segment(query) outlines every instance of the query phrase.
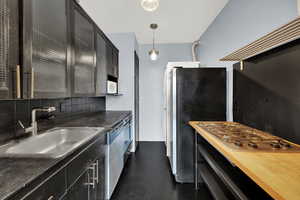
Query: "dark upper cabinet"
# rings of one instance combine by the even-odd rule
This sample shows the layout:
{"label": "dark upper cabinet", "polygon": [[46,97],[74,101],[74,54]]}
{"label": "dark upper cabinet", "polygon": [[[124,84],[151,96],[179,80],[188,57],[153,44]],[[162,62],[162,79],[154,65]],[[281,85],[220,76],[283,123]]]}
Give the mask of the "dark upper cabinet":
{"label": "dark upper cabinet", "polygon": [[24,6],[24,44],[23,63],[25,80],[24,81],[24,98],[66,97],[71,95],[69,93],[68,74],[69,69],[68,64],[69,48],[68,19],[68,0],[27,0],[23,2]]}
{"label": "dark upper cabinet", "polygon": [[113,46],[110,44],[111,45],[107,45],[107,50],[108,52],[107,57],[108,61],[107,70],[107,75],[114,78],[118,79],[119,73],[119,54],[118,49],[117,49]]}
{"label": "dark upper cabinet", "polygon": [[113,70],[113,62],[112,64],[113,56],[112,58],[113,54],[113,49],[111,45],[107,44],[106,46],[107,56],[106,54],[107,64],[107,74],[108,76],[112,76],[114,75]]}
{"label": "dark upper cabinet", "polygon": [[94,96],[95,94],[96,55],[95,46],[94,24],[79,6],[75,3],[73,3],[72,17],[73,21],[72,41],[73,45],[73,49],[72,76],[72,96]]}
{"label": "dark upper cabinet", "polygon": [[96,96],[101,96],[106,95],[107,75],[107,69],[106,67],[108,62],[107,57],[108,52],[107,51],[107,43],[100,31],[97,31],[96,36],[96,67],[97,65],[96,72]]}
{"label": "dark upper cabinet", "polygon": [[[19,20],[18,11],[19,13],[18,4],[18,0],[0,0],[0,31],[1,29],[0,36],[0,99],[9,99],[17,97],[17,89],[20,95],[20,83],[21,82],[17,83],[17,79],[19,82],[21,80],[16,78],[17,65],[19,64]],[[19,73],[20,76],[20,70]]]}
{"label": "dark upper cabinet", "polygon": [[106,94],[107,79],[117,81],[118,77],[118,50],[109,40],[85,12],[75,0],[0,0],[0,26],[1,30],[0,37],[0,99],[31,98],[58,98],[74,96],[76,97],[87,96],[102,96]]}
{"label": "dark upper cabinet", "polygon": [[115,48],[113,48],[112,63],[112,68],[113,76],[117,78],[119,77],[119,51]]}

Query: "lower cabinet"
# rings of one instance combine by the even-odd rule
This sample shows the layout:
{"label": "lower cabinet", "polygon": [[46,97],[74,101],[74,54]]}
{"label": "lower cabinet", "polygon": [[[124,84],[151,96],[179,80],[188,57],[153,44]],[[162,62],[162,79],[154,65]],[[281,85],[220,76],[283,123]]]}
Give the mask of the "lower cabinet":
{"label": "lower cabinet", "polygon": [[96,142],[75,158],[73,160],[66,168],[66,178],[68,186],[67,196],[64,198],[67,200],[104,200],[104,183],[105,185],[104,176],[105,173],[104,168],[105,153],[104,148],[104,138],[103,140]]}
{"label": "lower cabinet", "polygon": [[131,118],[127,118],[118,124],[107,136],[107,153],[105,166],[106,166],[105,173],[106,171],[106,177],[105,199],[110,199],[116,187],[124,167],[127,160],[129,156],[130,149],[129,149],[132,142],[131,137]]}
{"label": "lower cabinet", "polygon": [[87,185],[88,179],[88,171],[85,171],[75,184],[72,186],[67,195],[66,200],[72,199],[73,200],[81,200],[85,199],[88,200],[89,192],[89,185]]}
{"label": "lower cabinet", "polygon": [[61,171],[51,177],[50,177],[36,189],[30,193],[26,196],[25,196],[24,200],[58,200],[66,193],[66,189],[65,172],[66,171],[62,170]]}
{"label": "lower cabinet", "polygon": [[[54,173],[50,175],[41,183],[28,193],[21,198],[14,198],[13,200],[84,200],[104,200],[105,178],[105,137],[98,139],[80,152],[72,157],[68,159],[62,168]],[[20,190],[20,195],[22,192]]]}
{"label": "lower cabinet", "polygon": [[96,186],[97,193],[96,198],[96,200],[101,200],[105,199],[105,156],[102,156],[102,157],[98,159],[99,164],[98,165],[99,174],[99,178],[98,182]]}
{"label": "lower cabinet", "polygon": [[78,177],[76,181],[68,191],[67,195],[63,198],[66,200],[103,200],[104,198],[104,179],[103,181],[100,179],[104,178],[102,174],[103,167],[101,167],[103,159],[104,158],[99,158],[87,167],[87,169]]}

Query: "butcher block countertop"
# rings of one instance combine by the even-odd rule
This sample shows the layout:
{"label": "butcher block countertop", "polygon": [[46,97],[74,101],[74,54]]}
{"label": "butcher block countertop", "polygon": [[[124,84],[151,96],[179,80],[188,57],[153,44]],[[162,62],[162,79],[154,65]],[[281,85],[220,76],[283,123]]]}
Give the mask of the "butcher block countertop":
{"label": "butcher block countertop", "polygon": [[[231,162],[240,169],[263,189],[272,197],[277,200],[296,200],[300,199],[300,152],[271,152],[249,151],[241,151],[237,149],[231,148],[225,144],[215,136],[211,134],[203,128],[199,127],[198,124],[199,122],[194,121],[189,123],[195,130],[213,146],[224,156]],[[222,122],[225,123],[236,123],[234,122]]]}

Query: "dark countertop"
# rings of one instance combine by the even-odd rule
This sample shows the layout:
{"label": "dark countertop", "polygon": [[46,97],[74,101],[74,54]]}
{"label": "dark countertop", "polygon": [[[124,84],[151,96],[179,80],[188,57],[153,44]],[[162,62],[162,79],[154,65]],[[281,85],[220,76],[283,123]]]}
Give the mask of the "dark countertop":
{"label": "dark countertop", "polygon": [[[10,196],[22,189],[33,182],[38,180],[44,174],[54,168],[66,159],[69,155],[64,156],[66,157],[55,159],[31,158],[0,158],[0,200],[4,200],[9,199]],[[108,131],[112,128],[120,121],[130,115],[132,113],[129,111],[103,111],[103,112],[83,114],[75,116],[71,118],[66,119],[62,120],[53,120],[48,122],[47,125],[41,125],[41,132],[54,127],[105,127],[105,130],[99,134],[105,136]]]}

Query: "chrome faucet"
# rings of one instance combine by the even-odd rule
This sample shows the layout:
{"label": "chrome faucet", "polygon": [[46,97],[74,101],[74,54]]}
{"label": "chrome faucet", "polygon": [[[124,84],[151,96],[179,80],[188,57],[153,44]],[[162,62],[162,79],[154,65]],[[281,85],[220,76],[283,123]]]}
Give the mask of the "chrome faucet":
{"label": "chrome faucet", "polygon": [[38,128],[36,118],[36,112],[48,112],[48,113],[56,111],[56,108],[54,107],[50,107],[46,108],[41,108],[33,109],[32,112],[32,119],[31,126],[27,128],[25,128],[25,127],[21,121],[19,120],[18,122],[21,127],[25,130],[25,133],[32,133],[33,136],[37,135]]}

